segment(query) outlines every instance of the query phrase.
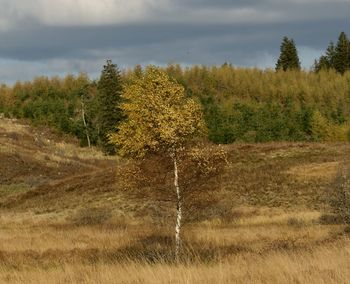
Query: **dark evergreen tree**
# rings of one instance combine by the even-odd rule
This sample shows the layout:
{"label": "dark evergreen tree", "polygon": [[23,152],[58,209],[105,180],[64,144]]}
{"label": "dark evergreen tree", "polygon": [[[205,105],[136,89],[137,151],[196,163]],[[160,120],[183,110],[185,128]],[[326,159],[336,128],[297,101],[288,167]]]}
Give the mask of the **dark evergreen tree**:
{"label": "dark evergreen tree", "polygon": [[339,36],[337,44],[335,48],[334,61],[334,66],[337,72],[344,74],[346,71],[350,69],[350,43],[348,39],[346,34],[343,31]]}
{"label": "dark evergreen tree", "polygon": [[328,70],[329,68],[329,63],[326,56],[324,55],[322,55],[319,59],[314,61],[314,63],[313,67],[312,67],[315,72],[318,72],[322,70]]}
{"label": "dark evergreen tree", "polygon": [[321,70],[328,70],[332,68],[335,68],[334,63],[335,55],[336,53],[334,43],[331,41],[326,51],[326,54],[321,56],[318,61],[316,60],[314,65],[314,69],[317,73],[318,72]]}
{"label": "dark evergreen tree", "polygon": [[329,68],[334,68],[334,62],[336,51],[335,52],[335,47],[333,41],[331,41],[326,51],[326,56],[329,66]]}
{"label": "dark evergreen tree", "polygon": [[288,37],[284,37],[280,48],[280,56],[277,62],[276,66],[276,70],[284,70],[282,71],[291,70],[300,70],[301,68],[297,50],[293,39],[288,39]]}
{"label": "dark evergreen tree", "polygon": [[117,65],[113,64],[111,60],[107,60],[107,62],[104,66],[98,83],[99,109],[99,119],[100,131],[99,135],[100,143],[104,152],[110,155],[114,155],[116,152],[115,146],[109,142],[109,134],[110,134],[116,131],[118,125],[123,118],[123,115],[120,109],[121,98],[122,88],[122,81],[120,72]]}

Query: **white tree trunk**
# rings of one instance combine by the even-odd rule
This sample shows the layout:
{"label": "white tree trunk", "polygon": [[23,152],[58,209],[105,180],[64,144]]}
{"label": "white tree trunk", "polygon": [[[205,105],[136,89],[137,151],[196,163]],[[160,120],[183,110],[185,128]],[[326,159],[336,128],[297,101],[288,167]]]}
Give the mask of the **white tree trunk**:
{"label": "white tree trunk", "polygon": [[88,145],[89,149],[91,146],[90,138],[89,136],[87,124],[85,118],[85,106],[83,101],[83,97],[81,98],[82,112],[82,116],[85,129]]}
{"label": "white tree trunk", "polygon": [[176,218],[175,235],[175,259],[178,263],[179,257],[181,240],[180,233],[181,229],[182,209],[182,198],[180,189],[178,181],[178,173],[177,160],[176,155],[173,156],[174,168],[174,185],[176,190],[177,198],[177,214]]}

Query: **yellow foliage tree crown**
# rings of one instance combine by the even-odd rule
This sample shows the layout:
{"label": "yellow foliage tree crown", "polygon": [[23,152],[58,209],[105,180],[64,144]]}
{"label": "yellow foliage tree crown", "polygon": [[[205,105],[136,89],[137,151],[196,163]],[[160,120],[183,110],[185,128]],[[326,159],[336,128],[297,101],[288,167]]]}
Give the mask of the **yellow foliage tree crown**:
{"label": "yellow foliage tree crown", "polygon": [[140,78],[135,78],[131,84],[125,87],[122,96],[124,102],[121,107],[127,118],[118,128],[118,132],[110,136],[110,140],[118,146],[119,152],[122,156],[127,156],[142,157],[149,152],[154,153],[165,150],[175,151],[183,146],[190,139],[194,137],[205,133],[205,125],[202,112],[200,105],[190,98],[186,97],[184,88],[179,84],[169,78],[165,72],[154,66],[148,66]]}

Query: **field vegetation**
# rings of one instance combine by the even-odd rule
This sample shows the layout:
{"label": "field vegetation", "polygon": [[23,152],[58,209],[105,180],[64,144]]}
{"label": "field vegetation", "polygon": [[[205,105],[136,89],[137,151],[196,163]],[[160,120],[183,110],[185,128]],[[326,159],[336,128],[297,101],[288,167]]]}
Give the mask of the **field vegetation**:
{"label": "field vegetation", "polygon": [[[78,139],[43,128],[33,127],[24,122],[11,119],[0,119],[0,282],[11,283],[232,283],[346,283],[350,276],[350,253],[349,230],[346,224],[339,222],[329,201],[339,180],[339,168],[349,163],[350,146],[345,143],[274,142],[258,144],[239,143],[224,146],[228,156],[228,164],[219,176],[198,184],[202,189],[184,204],[183,244],[180,263],[174,263],[174,233],[176,196],[170,179],[152,179],[152,185],[136,183],[126,187],[120,174],[130,161],[102,155],[96,148],[80,148]],[[149,174],[157,175],[157,160],[150,160]]]}

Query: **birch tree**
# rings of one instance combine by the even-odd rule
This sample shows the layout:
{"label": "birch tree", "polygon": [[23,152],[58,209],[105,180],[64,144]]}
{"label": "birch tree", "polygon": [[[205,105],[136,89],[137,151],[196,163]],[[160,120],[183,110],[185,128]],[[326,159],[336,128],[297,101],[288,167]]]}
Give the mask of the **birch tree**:
{"label": "birch tree", "polygon": [[86,137],[87,139],[88,146],[90,149],[91,145],[90,138],[87,124],[85,116],[85,109],[84,94],[82,94],[81,97],[81,106],[82,118],[85,130]]}
{"label": "birch tree", "polygon": [[183,199],[182,192],[179,181],[179,157],[189,141],[196,137],[205,133],[205,125],[202,112],[200,105],[192,99],[186,97],[184,88],[179,84],[174,81],[163,71],[151,65],[143,72],[141,76],[135,77],[132,83],[124,88],[122,96],[124,103],[121,104],[121,108],[127,118],[118,126],[118,132],[110,136],[110,141],[116,144],[120,155],[130,157],[141,159],[150,154],[152,155],[156,154],[167,155],[172,162],[173,166],[173,183],[177,198],[176,211],[175,240],[175,260],[179,261],[179,254],[181,239],[181,223],[183,211],[182,203]]}

